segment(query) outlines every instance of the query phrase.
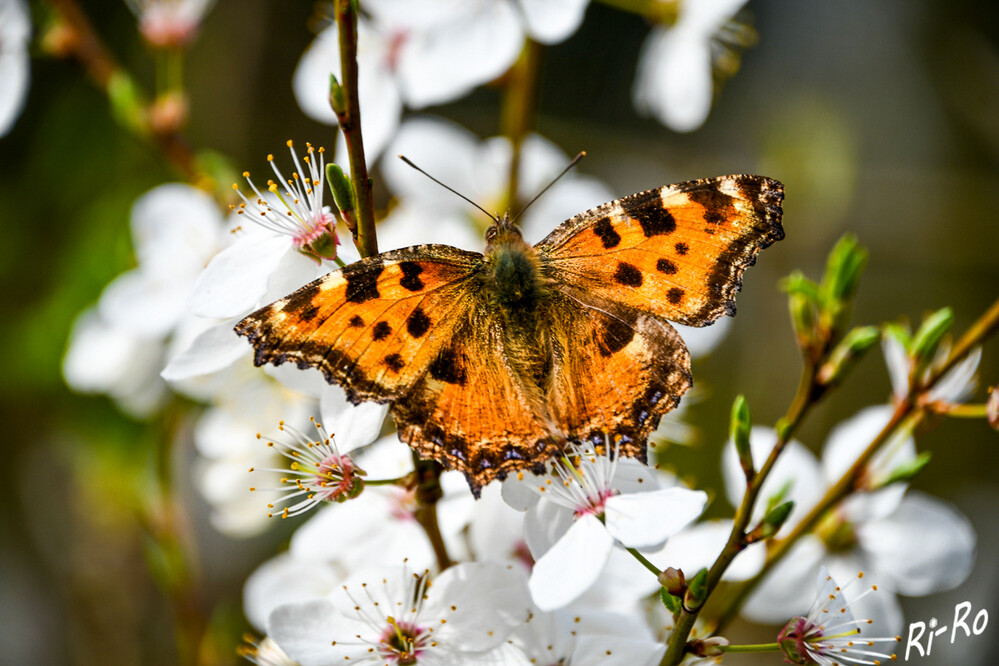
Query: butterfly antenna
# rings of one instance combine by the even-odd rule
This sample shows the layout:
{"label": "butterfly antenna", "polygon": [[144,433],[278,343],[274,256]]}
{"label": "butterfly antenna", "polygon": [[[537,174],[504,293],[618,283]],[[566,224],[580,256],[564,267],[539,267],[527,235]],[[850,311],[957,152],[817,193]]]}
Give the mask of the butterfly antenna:
{"label": "butterfly antenna", "polygon": [[459,197],[481,211],[496,223],[500,223],[497,217],[487,211],[482,207],[464,195],[447,185],[428,173],[411,161],[406,157],[402,155],[397,156],[409,166],[421,173],[436,183]]}
{"label": "butterfly antenna", "polygon": [[530,200],[512,220],[511,223],[515,223],[531,205],[537,201],[544,194],[570,170],[583,159],[586,155],[585,151],[581,151],[573,158],[557,177],[556,177],[536,195]]}

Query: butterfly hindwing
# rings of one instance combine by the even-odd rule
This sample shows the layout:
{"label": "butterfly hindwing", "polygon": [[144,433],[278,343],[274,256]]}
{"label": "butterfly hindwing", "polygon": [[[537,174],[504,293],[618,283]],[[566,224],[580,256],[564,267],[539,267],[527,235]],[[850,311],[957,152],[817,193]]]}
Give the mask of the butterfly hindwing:
{"label": "butterfly hindwing", "polygon": [[691,385],[689,354],[679,334],[666,322],[654,315],[641,312],[619,302],[609,301],[569,285],[562,285],[552,295],[551,332],[555,361],[547,397],[553,417],[572,440],[603,444],[605,436],[620,443],[621,454],[645,459],[645,442],[663,414],[674,408],[682,395]]}
{"label": "butterfly hindwing", "polygon": [[247,337],[256,348],[255,364],[294,362],[303,368],[315,367],[323,372],[329,382],[342,385],[353,402],[364,400],[391,401],[404,394],[421,377],[448,339],[469,305],[466,295],[483,255],[434,244],[401,249],[358,261],[312,282],[288,296],[249,315],[236,326],[237,333]]}
{"label": "butterfly hindwing", "polygon": [[779,182],[762,176],[738,175],[690,181],[642,192],[599,206],[567,220],[537,245],[545,275],[554,280],[570,283],[608,300],[620,301],[670,320],[693,326],[707,325],[723,314],[735,314],[734,295],[741,287],[742,274],[763,248],[784,237],[781,223],[783,188]]}
{"label": "butterfly hindwing", "polygon": [[564,443],[564,437],[552,423],[539,388],[522,380],[521,374],[512,366],[501,316],[480,302],[466,310],[449,342],[441,348],[425,373],[402,398],[393,404],[392,411],[402,439],[425,457],[437,460],[446,467],[463,471],[476,495],[482,486],[496,478],[504,478],[508,473],[525,468],[541,471],[546,461],[558,454]]}

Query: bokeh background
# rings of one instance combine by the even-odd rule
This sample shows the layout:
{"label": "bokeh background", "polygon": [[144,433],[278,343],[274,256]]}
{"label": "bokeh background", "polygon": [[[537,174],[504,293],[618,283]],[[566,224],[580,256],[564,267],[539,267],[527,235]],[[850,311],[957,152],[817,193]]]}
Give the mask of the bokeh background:
{"label": "bokeh background", "polygon": [[[917,322],[926,311],[950,305],[960,333],[999,295],[999,4],[992,2],[750,0],[743,17],[757,29],[758,43],[744,53],[741,70],[726,83],[704,128],[682,136],[635,114],[630,99],[638,50],[650,27],[643,20],[594,2],[579,33],[544,52],[537,129],[569,153],[589,152],[580,170],[601,177],[619,195],[670,182],[727,173],[760,172],[786,183],[785,238],[747,274],[735,321],[723,346],[693,369],[708,397],[688,412],[702,434],[696,447],[671,449],[672,463],[703,486],[720,488],[718,463],[732,398],[746,393],[756,422],[772,424],[792,398],[799,364],[777,280],[797,268],[818,279],[826,254],[839,235],[853,230],[871,253],[853,318],[868,325],[901,318]],[[122,415],[107,398],[75,395],[63,383],[60,367],[71,322],[114,276],[133,265],[128,220],[133,200],[157,184],[177,178],[155,150],[121,129],[110,116],[106,99],[72,62],[49,58],[34,47],[29,98],[18,124],[0,143],[0,268],[6,296],[0,336],[2,455],[0,479],[0,662],[15,664],[175,663],[170,606],[161,586],[164,551],[150,539],[157,526],[136,519],[147,498],[155,430]],[[288,139],[333,145],[333,129],[305,118],[291,94],[291,73],[313,34],[315,5],[301,0],[218,0],[191,51],[186,72],[192,112],[186,135],[194,147],[217,149],[239,169],[257,166]],[[950,645],[940,639],[921,664],[988,664],[999,646],[999,496],[997,435],[980,420],[951,419],[918,440],[934,460],[912,486],[951,501],[972,520],[978,535],[978,562],[970,579],[956,590],[903,602],[907,620],[951,619],[955,603],[967,600],[991,613],[985,634]],[[199,594],[188,602],[208,616],[221,663],[237,661],[231,649],[248,627],[240,611],[241,583],[256,564],[274,552],[290,532],[283,526],[251,540],[228,540],[206,523],[206,507],[189,482],[191,451],[178,450],[172,467],[184,506],[182,529],[191,531]],[[816,410],[798,437],[817,452],[830,428],[864,406],[886,401],[890,389],[880,352],[874,350],[842,389]],[[80,0],[115,55],[150,88],[153,67],[124,2]],[[456,103],[430,110],[487,137],[498,133],[499,93],[487,86]],[[989,343],[981,367],[982,385],[999,383],[999,344]],[[734,639],[772,640],[773,632],[742,623],[731,633]],[[730,663],[778,663],[778,656],[732,658]],[[710,511],[719,516],[731,510],[720,496]],[[31,7],[38,19],[47,11],[41,2]]]}

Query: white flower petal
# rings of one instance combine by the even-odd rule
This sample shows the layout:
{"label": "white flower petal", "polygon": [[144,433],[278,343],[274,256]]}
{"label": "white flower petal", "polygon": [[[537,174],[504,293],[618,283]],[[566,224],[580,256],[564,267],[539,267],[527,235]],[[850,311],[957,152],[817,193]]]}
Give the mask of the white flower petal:
{"label": "white flower petal", "polygon": [[155,280],[184,280],[184,291],[218,248],[222,222],[221,213],[212,198],[201,190],[185,184],[169,183],[154,188],[137,199],[131,211],[131,223],[134,249],[142,271]]}
{"label": "white flower petal", "polygon": [[909,386],[909,374],[910,368],[908,355],[903,344],[891,335],[885,335],[882,340],[882,348],[892,387],[893,394],[897,399],[901,399],[907,394]]}
{"label": "white flower petal", "polygon": [[[215,318],[229,318],[248,312],[260,302],[266,290],[270,278],[291,246],[291,237],[267,234],[247,234],[240,237],[231,245],[214,256],[208,265],[195,279],[191,292],[189,304],[192,312],[199,316]],[[254,223],[247,221],[248,226]]]}
{"label": "white flower petal", "polygon": [[233,329],[236,320],[227,320],[206,330],[197,336],[189,348],[171,359],[160,374],[166,381],[178,381],[219,371],[233,364],[241,358],[249,356],[251,348],[246,341],[238,336]]}
{"label": "white flower petal", "polygon": [[304,113],[313,120],[330,125],[337,125],[337,118],[329,104],[329,90],[330,74],[334,74],[338,80],[342,80],[339,51],[338,28],[334,23],[318,34],[302,55],[293,75],[292,85],[296,100]]}
{"label": "white flower petal", "polygon": [[134,335],[149,338],[165,338],[185,313],[189,283],[154,278],[141,269],[133,269],[118,276],[105,287],[98,304],[101,315],[110,325],[123,329]]}
{"label": "white flower petal", "polygon": [[475,560],[491,560],[505,563],[514,562],[526,565],[524,531],[525,512],[510,507],[501,496],[501,485],[489,484],[482,491],[480,499],[474,503],[474,514],[469,523],[468,541]]}
{"label": "white flower petal", "polygon": [[522,570],[492,562],[467,562],[453,566],[439,575],[428,592],[426,614],[436,612],[449,618],[447,624],[436,629],[435,634],[441,640],[447,640],[448,645],[466,651],[480,651],[494,648],[504,641],[511,631],[527,619],[531,606]]}
{"label": "white flower petal", "polygon": [[731,328],[734,320],[730,317],[722,317],[710,325],[703,327],[691,327],[675,323],[671,324],[680,334],[686,344],[691,357],[695,359],[709,354],[720,344]]}
{"label": "white flower petal", "polygon": [[[884,405],[866,408],[854,416],[836,426],[831,432],[823,449],[822,462],[825,477],[829,485],[835,483],[853,464],[861,453],[888,423],[894,410],[891,406]],[[846,515],[853,521],[868,520],[885,516],[895,510],[904,495],[907,484],[895,483],[888,487],[872,493],[857,494],[848,498],[844,506]],[[867,473],[875,484],[901,465],[913,461],[916,457],[915,442],[911,436],[901,437],[895,436],[885,443],[868,464]]]}
{"label": "white flower petal", "polygon": [[246,580],[243,590],[243,610],[248,620],[258,631],[267,632],[267,619],[271,612],[279,606],[289,603],[315,600],[326,597],[343,578],[330,564],[313,561],[297,561],[286,552],[262,563]]}
{"label": "white flower petal", "polygon": [[[328,637],[332,629],[344,624],[342,615],[338,614],[330,601],[323,599],[283,605],[272,612],[268,621],[270,637],[282,648],[286,654],[303,666],[327,666],[332,663],[344,663],[344,648],[338,645],[332,645]],[[363,646],[354,650],[362,655],[364,650]]]}
{"label": "white flower petal", "polygon": [[671,30],[655,28],[643,46],[633,94],[636,108],[641,112],[655,116],[661,123],[678,132],[688,132],[699,128],[705,121],[710,110],[713,90],[711,52],[708,36],[689,31]]}
{"label": "white flower petal", "polygon": [[571,657],[568,661],[573,666],[651,666],[659,663],[666,649],[664,644],[651,640],[640,640],[610,635],[582,635],[577,641]]}
{"label": "white flower petal", "polygon": [[502,482],[502,497],[506,504],[518,511],[526,511],[539,503],[540,497],[533,489],[543,484],[543,477],[526,472],[522,476],[512,475]]}
{"label": "white flower petal", "polygon": [[[697,524],[671,537],[662,549],[654,553],[646,553],[647,558],[660,569],[670,567],[681,569],[689,578],[702,568],[709,568],[715,561],[727,543],[732,527],[732,520],[714,520]],[[742,551],[726,570],[722,580],[735,581],[745,580],[757,574],[762,568],[766,554],[765,548],[759,544],[753,544]]]}
{"label": "white flower petal", "polygon": [[[456,123],[438,117],[417,115],[408,117],[399,130],[389,149],[391,155],[404,155],[428,173],[467,196],[471,196],[474,188],[473,176],[478,158],[478,137]],[[467,205],[453,194],[437,185],[399,159],[388,159],[381,166],[385,180],[392,192],[404,199],[415,199],[422,205],[439,205],[451,210],[463,210]]]}
{"label": "white flower petal", "polygon": [[553,44],[563,41],[575,32],[582,23],[589,0],[521,0],[519,4],[528,33],[537,41],[543,44]]}
{"label": "white flower petal", "polygon": [[573,523],[573,512],[548,499],[544,499],[528,510],[525,519],[525,541],[533,557],[536,561],[549,550],[569,529]]}
{"label": "white flower petal", "polygon": [[524,37],[513,6],[504,2],[466,3],[455,7],[448,20],[409,34],[399,49],[397,74],[406,104],[412,108],[420,108],[457,99],[478,85],[488,82],[506,71],[515,61],[523,44]]}
{"label": "white flower petal", "polygon": [[891,579],[895,590],[908,596],[919,596],[953,588],[965,580],[974,564],[976,543],[976,535],[968,519],[949,504],[919,492],[909,491],[895,511],[884,519],[858,526],[858,534],[864,550],[871,554],[878,572]]}
{"label": "white flower petal", "polygon": [[647,492],[617,495],[607,499],[605,506],[606,529],[615,539],[627,547],[639,548],[657,546],[702,514],[708,495],[702,491],[694,491],[677,487]]}
{"label": "white flower petal", "polygon": [[[828,556],[825,548],[819,539],[811,535],[805,535],[791,550],[767,575],[747,600],[740,612],[742,616],[755,622],[775,624],[783,624],[791,617],[806,613],[814,597],[814,580],[820,565]],[[856,568],[851,575],[857,574]]]}
{"label": "white flower petal", "polygon": [[581,595],[596,581],[613,546],[613,539],[597,518],[590,514],[577,519],[565,534],[535,564],[528,585],[535,603],[541,610],[551,610],[566,605]]}
{"label": "white flower petal", "polygon": [[951,404],[961,404],[972,395],[977,384],[976,374],[983,349],[979,346],[971,350],[964,359],[951,368],[934,386],[928,393],[927,398],[932,401],[939,401]]}
{"label": "white flower petal", "polygon": [[20,114],[26,99],[30,72],[28,48],[31,29],[31,22],[27,7],[21,0],[4,0],[0,5],[0,92],[0,138],[7,134]]}
{"label": "white flower petal", "polygon": [[372,443],[378,438],[389,407],[388,403],[363,402],[357,405],[350,403],[343,389],[338,386],[329,385],[324,388],[320,398],[320,410],[323,424],[334,438],[341,453],[347,453]]}

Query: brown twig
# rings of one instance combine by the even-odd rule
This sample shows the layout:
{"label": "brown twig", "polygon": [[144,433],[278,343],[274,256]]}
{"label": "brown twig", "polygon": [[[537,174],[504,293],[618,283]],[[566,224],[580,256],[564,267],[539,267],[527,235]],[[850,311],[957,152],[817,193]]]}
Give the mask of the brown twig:
{"label": "brown twig", "polygon": [[355,197],[357,228],[352,230],[355,244],[362,258],[378,254],[371,180],[368,173],[364,151],[358,88],[357,43],[357,9],[356,0],[337,0],[336,7],[342,80],[341,84],[344,94],[344,107],[336,110],[340,128],[345,137],[350,164],[351,176]]}
{"label": "brown twig", "polygon": [[453,564],[450,558],[439,527],[437,516],[437,503],[444,496],[440,483],[440,476],[443,470],[440,464],[431,460],[424,460],[414,451],[412,455],[414,464],[416,483],[416,498],[417,508],[414,515],[417,521],[424,530],[434,551],[439,570],[443,571]]}
{"label": "brown twig", "polygon": [[[726,569],[746,545],[746,531],[752,516],[753,508],[763,484],[786,445],[803,421],[809,410],[816,402],[815,364],[806,361],[795,396],[785,416],[780,420],[778,439],[765,462],[748,483],[742,500],[736,512],[729,538],[721,553],[708,571],[705,586],[705,596],[709,597],[720,581]],[[687,639],[704,605],[694,608],[684,607],[677,619],[671,634],[666,651],[660,663],[664,666],[670,666],[680,663],[684,656]]]}

